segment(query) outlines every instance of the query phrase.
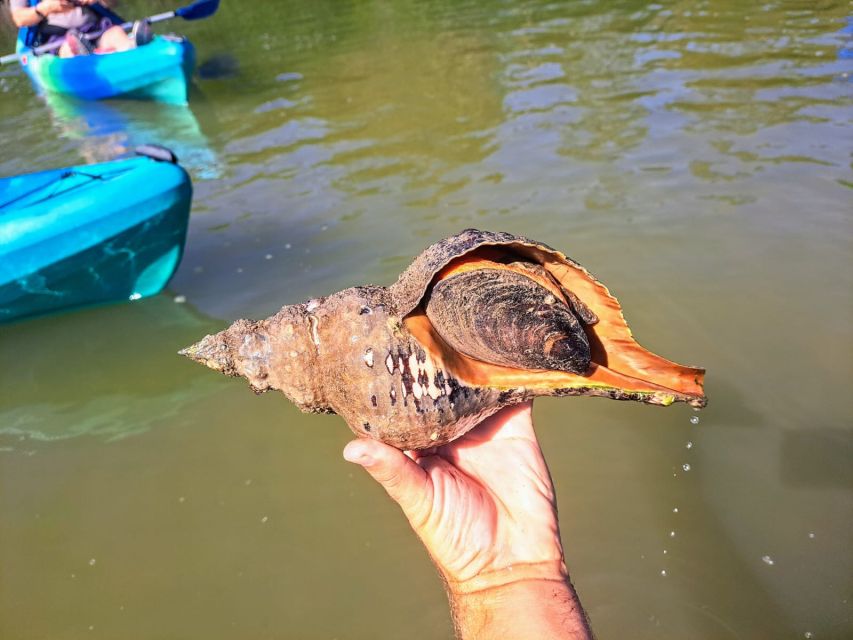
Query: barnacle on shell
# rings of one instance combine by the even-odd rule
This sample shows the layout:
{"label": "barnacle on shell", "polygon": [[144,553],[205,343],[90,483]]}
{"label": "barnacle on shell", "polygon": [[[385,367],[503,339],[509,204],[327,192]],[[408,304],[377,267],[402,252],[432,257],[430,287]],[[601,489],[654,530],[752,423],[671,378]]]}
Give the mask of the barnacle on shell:
{"label": "barnacle on shell", "polygon": [[547,245],[510,234],[469,229],[426,248],[390,287],[360,286],[302,304],[286,306],[270,318],[257,322],[241,320],[181,352],[225,374],[245,376],[255,391],[281,390],[304,411],[339,413],[356,434],[382,440],[401,449],[419,449],[440,445],[456,438],[502,407],[538,396],[589,395],[667,405],[680,400],[696,407],[704,406],[703,369],[678,365],[644,349],[633,339],[616,298],[583,267]]}

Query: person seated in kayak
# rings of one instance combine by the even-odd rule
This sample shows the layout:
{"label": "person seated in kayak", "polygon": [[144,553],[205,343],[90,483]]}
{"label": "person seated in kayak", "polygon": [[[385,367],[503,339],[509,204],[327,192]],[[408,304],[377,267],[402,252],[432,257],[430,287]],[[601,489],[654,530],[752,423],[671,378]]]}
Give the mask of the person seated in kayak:
{"label": "person seated in kayak", "polygon": [[39,45],[63,41],[57,52],[60,57],[124,51],[149,42],[152,38],[150,28],[146,20],[134,23],[130,36],[108,16],[108,12],[98,12],[96,0],[42,0],[34,5],[27,0],[10,0],[11,16],[17,27],[38,27]]}

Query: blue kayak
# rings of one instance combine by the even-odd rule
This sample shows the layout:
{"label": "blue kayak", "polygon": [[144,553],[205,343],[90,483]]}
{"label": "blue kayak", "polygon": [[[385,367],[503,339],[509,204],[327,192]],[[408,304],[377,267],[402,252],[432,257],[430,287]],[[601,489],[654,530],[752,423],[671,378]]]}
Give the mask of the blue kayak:
{"label": "blue kayak", "polygon": [[[43,29],[38,25],[19,29],[15,55],[39,93],[59,93],[86,100],[113,98],[149,99],[174,104],[187,104],[188,86],[195,62],[195,53],[192,44],[185,38],[171,35],[157,36],[150,42],[127,51],[61,58],[54,54],[58,51],[57,41],[40,45]],[[189,5],[144,18],[150,24],[170,19],[197,20],[212,16],[218,10],[219,0],[196,0]],[[99,26],[116,25],[128,30],[133,26],[101,3],[86,4],[86,10],[96,13],[101,19]],[[39,0],[29,0],[30,6],[37,6]]]}
{"label": "blue kayak", "polygon": [[153,148],[145,155],[99,164],[78,166],[0,179],[0,322],[82,305],[137,299],[158,293],[167,283],[181,259],[186,235],[192,192],[190,177],[167,150]]}
{"label": "blue kayak", "polygon": [[29,28],[19,29],[17,52],[20,56],[20,63],[39,93],[56,92],[88,100],[96,100],[112,98],[147,99],[173,104],[186,104],[188,100],[188,84],[195,62],[194,47],[187,39],[175,36],[157,36],[149,43],[128,51],[62,58],[51,53],[37,55],[26,45]]}

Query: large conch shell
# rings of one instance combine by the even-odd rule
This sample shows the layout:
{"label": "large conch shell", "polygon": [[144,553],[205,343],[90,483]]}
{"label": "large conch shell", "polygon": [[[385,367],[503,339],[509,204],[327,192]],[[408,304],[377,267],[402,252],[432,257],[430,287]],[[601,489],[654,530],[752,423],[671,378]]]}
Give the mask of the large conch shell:
{"label": "large conch shell", "polygon": [[340,414],[357,435],[376,438],[401,449],[422,449],[449,443],[504,406],[541,396],[591,395],[665,405],[681,400],[695,407],[704,407],[703,369],[681,366],[645,350],[633,339],[617,299],[582,266],[544,244],[505,233],[469,229],[426,248],[390,287],[362,286],[280,309],[278,313],[262,321],[239,320],[224,331],[207,337],[180,353],[228,375],[245,377],[256,392],[282,390],[302,411]]}

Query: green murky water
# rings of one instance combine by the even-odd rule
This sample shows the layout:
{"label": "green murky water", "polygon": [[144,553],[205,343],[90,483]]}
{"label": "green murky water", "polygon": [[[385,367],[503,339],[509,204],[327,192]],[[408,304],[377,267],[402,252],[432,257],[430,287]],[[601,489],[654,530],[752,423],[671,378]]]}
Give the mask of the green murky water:
{"label": "green murky water", "polygon": [[[240,316],[261,317],[286,304],[364,282],[387,283],[429,242],[469,226],[511,231],[547,241],[587,266],[618,294],[640,342],[675,360],[707,366],[710,405],[694,426],[688,407],[662,409],[595,399],[537,400],[536,423],[557,486],[565,542],[573,577],[601,639],[848,638],[853,634],[853,197],[850,159],[853,86],[848,2],[806,1],[413,2],[225,2],[215,19],[171,26],[189,34],[198,46],[202,76],[189,109],[121,102],[86,105],[38,99],[15,67],[0,69],[1,175],[111,157],[142,140],[171,144],[194,174],[196,193],[186,256],[168,292],[158,298],[0,327],[0,638],[450,638],[444,595],[425,554],[382,491],[339,457],[349,432],[337,417],[303,416],[280,395],[261,396],[174,355],[178,348]],[[125,2],[125,14],[172,7],[166,2]]]}

